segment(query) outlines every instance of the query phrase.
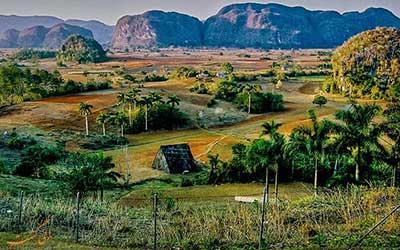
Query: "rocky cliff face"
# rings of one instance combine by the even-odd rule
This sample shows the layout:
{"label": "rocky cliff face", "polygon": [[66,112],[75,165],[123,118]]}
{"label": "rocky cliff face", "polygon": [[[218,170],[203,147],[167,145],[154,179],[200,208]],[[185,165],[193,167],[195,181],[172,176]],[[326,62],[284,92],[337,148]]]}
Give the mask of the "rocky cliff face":
{"label": "rocky cliff face", "polygon": [[223,8],[216,15],[208,18],[203,25],[198,19],[177,13],[166,13],[158,11],[151,11],[142,15],[122,17],[116,27],[111,47],[114,49],[121,50],[140,47],[189,46],[230,47],[275,48],[330,48],[338,46],[350,37],[360,32],[381,26],[392,27],[400,27],[400,19],[387,10],[378,8],[371,8],[363,12],[352,12],[341,14],[334,11],[311,11],[301,7],[289,7],[278,4],[261,4],[250,3],[246,4],[234,4]]}
{"label": "rocky cliff face", "polygon": [[4,32],[0,35],[0,47],[7,48],[41,48],[58,49],[66,39],[70,36],[74,34],[78,34],[89,38],[93,38],[93,35],[91,31],[83,28],[62,23],[63,24],[58,24],[50,28],[47,28],[43,26],[36,26],[26,29],[22,31],[18,31],[14,29],[8,30]]}
{"label": "rocky cliff face", "polygon": [[224,8],[216,15],[208,19],[205,23],[204,32],[205,36],[204,44],[211,46],[250,47],[273,48],[326,48],[335,47],[341,44],[350,37],[360,32],[380,26],[396,27],[400,27],[400,19],[385,9],[371,8],[362,13],[354,12],[342,14],[332,11],[310,11],[300,7],[289,7],[277,4],[251,4],[241,4],[231,5]]}
{"label": "rocky cliff face", "polygon": [[118,21],[112,41],[111,47],[117,50],[121,50],[144,47],[157,47],[178,46],[200,46],[202,43],[202,23],[196,18],[186,15],[173,12],[151,11],[141,15],[131,16],[125,16]]}

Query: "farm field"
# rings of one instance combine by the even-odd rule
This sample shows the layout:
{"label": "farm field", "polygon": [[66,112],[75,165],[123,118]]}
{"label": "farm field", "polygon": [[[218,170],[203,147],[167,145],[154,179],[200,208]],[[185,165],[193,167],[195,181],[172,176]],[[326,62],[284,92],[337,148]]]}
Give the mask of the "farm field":
{"label": "farm field", "polygon": [[[192,120],[196,120],[200,111],[203,113],[208,128],[195,127],[176,131],[164,131],[127,135],[129,142],[129,147],[107,151],[106,155],[112,156],[119,172],[123,174],[130,173],[133,182],[161,176],[164,173],[152,169],[151,164],[160,145],[186,143],[190,144],[195,159],[206,163],[208,154],[218,154],[224,160],[231,158],[231,148],[234,144],[258,138],[261,132],[261,125],[267,121],[274,120],[283,124],[280,131],[287,135],[295,127],[308,123],[307,110],[313,107],[312,100],[319,91],[324,77],[297,77],[285,82],[282,88],[276,91],[284,96],[285,104],[285,110],[281,112],[258,115],[252,115],[239,111],[231,103],[220,102],[216,108],[205,108],[211,97],[207,95],[201,95],[189,92],[189,88],[194,84],[194,80],[184,80],[174,79],[163,82],[146,83],[143,90],[144,94],[154,91],[158,92],[163,96],[174,94],[181,99],[180,108],[190,116]],[[312,68],[319,64],[319,58],[315,51],[303,51],[285,52],[273,51],[268,54],[268,60],[259,60],[266,54],[255,50],[199,51],[188,51],[174,50],[155,53],[136,53],[115,55],[110,62],[83,66],[78,65],[59,69],[64,78],[84,81],[90,78],[96,79],[96,74],[83,75],[84,71],[88,72],[111,71],[117,68],[124,68],[127,72],[136,73],[143,70],[150,71],[171,69],[181,66],[188,66],[211,70],[217,70],[221,62],[232,61],[236,70],[240,72],[259,72],[269,67],[283,55],[290,55],[295,63],[307,68]],[[114,87],[114,89],[91,92],[60,97],[54,97],[21,104],[4,109],[0,118],[0,129],[8,129],[29,124],[56,135],[68,131],[75,131],[82,134],[84,127],[84,121],[77,111],[77,105],[81,102],[87,102],[94,106],[92,113],[89,117],[89,130],[101,132],[95,120],[97,115],[101,112],[109,110],[116,102],[117,92],[124,91],[125,87]],[[326,106],[316,110],[321,118],[332,118],[332,114],[346,106],[346,98],[336,97],[334,101],[330,100]],[[264,91],[272,91],[272,83],[266,78],[258,81]],[[49,70],[55,69],[52,61],[44,60],[39,63],[39,67]],[[76,143],[71,139],[67,144],[71,150],[78,150]],[[250,55],[245,58],[240,55]]]}

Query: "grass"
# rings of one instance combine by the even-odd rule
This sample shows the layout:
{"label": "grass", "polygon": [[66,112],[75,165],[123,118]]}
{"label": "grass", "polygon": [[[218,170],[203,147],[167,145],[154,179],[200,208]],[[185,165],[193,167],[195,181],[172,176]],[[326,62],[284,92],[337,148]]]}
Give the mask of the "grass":
{"label": "grass", "polygon": [[56,194],[60,194],[63,192],[62,188],[62,183],[57,181],[38,179],[27,178],[7,175],[0,175],[0,193],[3,193],[13,195],[17,195],[20,191],[24,191],[26,194],[35,193],[39,193],[47,196],[51,196]]}
{"label": "grass", "polygon": [[[159,193],[162,197],[174,199],[180,201],[200,202],[207,201],[219,202],[234,201],[236,196],[247,196],[261,198],[263,191],[263,184],[257,183],[251,183],[249,184],[233,184],[213,185],[209,185],[186,187],[171,187],[168,185],[156,185],[148,187],[143,187],[139,190],[132,191],[121,199],[121,203],[125,205],[131,205],[135,202],[144,199],[151,199],[151,195],[154,193]],[[279,184],[279,196],[281,200],[289,200],[294,201],[303,198],[308,197],[312,195],[312,190],[311,185],[300,183]],[[273,185],[270,185],[271,194],[272,196]]]}
{"label": "grass", "polygon": [[[268,222],[265,235],[270,248],[307,249],[347,249],[376,223],[392,210],[399,200],[399,194],[396,189],[386,188],[373,188],[350,186],[346,189],[334,190],[328,193],[322,193],[316,198],[298,192],[300,187],[294,184],[290,189],[296,199],[270,205],[267,210],[266,218]],[[80,220],[82,241],[83,245],[76,245],[72,243],[75,202],[70,199],[36,199],[26,199],[22,229],[26,232],[18,239],[25,239],[32,235],[31,230],[38,229],[38,225],[44,225],[39,235],[44,236],[50,229],[51,241],[44,241],[42,248],[72,248],[83,249],[87,246],[98,248],[114,247],[120,249],[147,249],[152,247],[153,231],[151,200],[145,207],[128,207],[112,203],[93,202],[88,199],[82,203]],[[163,249],[255,249],[258,243],[260,223],[260,208],[258,204],[243,204],[229,201],[211,202],[204,201],[195,203],[187,200],[178,200],[161,196],[157,207],[158,215],[158,248]],[[363,241],[362,247],[373,249],[397,249],[400,245],[400,233],[399,213],[396,213]],[[233,194],[249,192],[258,189],[257,185],[249,184],[248,187],[237,185],[230,185],[215,187],[188,188],[186,193],[181,188],[167,189],[171,195],[179,196],[218,195],[222,193]],[[4,242],[17,239],[17,235],[12,233],[0,233],[0,247],[8,246]],[[24,247],[35,249],[39,237],[27,243]],[[10,232],[4,222],[5,218],[0,217],[0,226],[3,231]],[[284,185],[281,193],[285,192]],[[51,224],[42,222],[51,221]]]}
{"label": "grass", "polygon": [[[50,238],[45,238],[45,236],[39,236],[26,233],[20,234],[8,233],[0,232],[0,249],[18,249],[22,250],[27,249],[25,250],[36,249],[67,249],[86,250],[90,250],[94,249],[93,246],[89,246],[81,244],[77,244],[73,242],[62,239],[54,238],[50,236]],[[102,247],[101,249],[107,250],[116,249],[118,248]],[[28,239],[31,240],[24,241]]]}

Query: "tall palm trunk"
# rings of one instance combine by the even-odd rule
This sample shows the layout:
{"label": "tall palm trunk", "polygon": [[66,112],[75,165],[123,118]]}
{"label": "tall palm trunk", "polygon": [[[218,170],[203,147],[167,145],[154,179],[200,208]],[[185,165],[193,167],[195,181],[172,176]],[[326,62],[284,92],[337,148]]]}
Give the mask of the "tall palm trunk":
{"label": "tall palm trunk", "polygon": [[124,137],[124,126],[125,125],[121,124],[121,137]]}
{"label": "tall palm trunk", "polygon": [[129,125],[132,126],[132,105],[133,104],[129,103],[128,112],[129,121]]}
{"label": "tall palm trunk", "polygon": [[145,131],[148,131],[148,108],[146,104],[145,107]]}
{"label": "tall palm trunk", "polygon": [[105,123],[103,123],[102,126],[103,136],[106,136],[106,132]]}
{"label": "tall palm trunk", "polygon": [[263,244],[263,240],[264,228],[268,223],[268,221],[265,221],[266,214],[268,209],[269,199],[269,169],[270,168],[266,167],[266,176],[264,190],[263,194],[262,207],[261,221],[260,230],[260,234],[259,249],[262,249]]}
{"label": "tall palm trunk", "polygon": [[355,181],[358,182],[360,181],[360,161],[361,157],[360,146],[358,146],[356,159],[355,174]]}
{"label": "tall palm trunk", "polygon": [[252,113],[251,112],[251,93],[249,93],[248,102],[248,114]]}
{"label": "tall palm trunk", "polygon": [[334,167],[334,171],[333,175],[336,176],[337,172],[338,162],[338,158],[336,158]]}
{"label": "tall palm trunk", "polygon": [[274,179],[275,183],[275,201],[277,205],[278,202],[278,176],[279,168],[278,170],[278,165],[276,162],[275,167],[275,181]]}
{"label": "tall palm trunk", "polygon": [[[393,168],[392,184],[392,187],[396,187],[397,176],[397,172],[398,166],[395,165]],[[398,163],[399,164],[400,166],[400,163]]]}
{"label": "tall palm trunk", "polygon": [[314,196],[317,197],[318,193],[318,189],[317,191],[318,185],[318,158],[316,154],[314,157],[315,158],[314,169]]}
{"label": "tall palm trunk", "polygon": [[86,132],[86,136],[90,135],[89,134],[88,119],[88,115],[85,115],[85,122]]}

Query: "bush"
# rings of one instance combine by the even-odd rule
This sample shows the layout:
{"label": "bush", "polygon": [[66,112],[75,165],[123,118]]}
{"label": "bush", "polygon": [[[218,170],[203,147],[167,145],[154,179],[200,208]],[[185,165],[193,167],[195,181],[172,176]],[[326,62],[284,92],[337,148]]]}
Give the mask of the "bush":
{"label": "bush", "polygon": [[235,82],[223,80],[216,83],[217,89],[215,93],[215,98],[218,99],[227,101],[232,102],[236,98],[237,94],[241,92],[240,86]]}
{"label": "bush", "polygon": [[201,82],[199,82],[194,85],[194,86],[190,88],[190,91],[198,94],[209,94],[210,92],[206,84]]}
{"label": "bush", "polygon": [[63,155],[63,151],[61,148],[54,146],[45,146],[38,144],[30,146],[23,150],[21,156],[21,163],[16,167],[15,174],[26,177],[30,176],[34,177],[43,178],[47,177],[47,165],[56,163]]}
{"label": "bush", "polygon": [[55,58],[56,58],[57,52],[55,51],[42,50],[24,49],[20,49],[22,50],[18,50],[12,57],[13,59],[20,60],[40,59]]}
{"label": "bush", "polygon": [[126,145],[128,144],[128,140],[127,138],[111,134],[105,136],[101,135],[92,135],[85,138],[86,142],[82,145],[84,148],[93,150],[106,149],[112,148],[116,146]]}
{"label": "bush", "polygon": [[313,104],[318,105],[320,107],[321,107],[326,104],[327,104],[328,101],[327,98],[321,95],[319,95],[315,97],[313,101]]}
{"label": "bush", "polygon": [[13,133],[7,141],[6,144],[10,149],[14,149],[21,150],[29,146],[31,146],[37,144],[37,143],[36,139],[29,135],[19,135],[15,133],[14,135]]}
{"label": "bush", "polygon": [[[150,107],[148,111],[148,127],[152,130],[157,130],[166,129],[168,130],[180,128],[188,125],[190,120],[188,116],[177,108],[167,104],[159,103],[161,104],[156,104]],[[145,123],[145,112],[143,107],[136,114],[132,126],[128,126],[127,131],[129,133],[139,133],[144,131]]]}
{"label": "bush", "polygon": [[[278,111],[283,110],[284,106],[283,105],[283,96],[278,94],[268,93],[253,93],[251,99],[251,113],[255,113],[258,114],[268,112]],[[248,103],[249,97],[247,93],[240,93],[235,100],[235,102],[238,106],[240,109],[247,110],[248,108]]]}
{"label": "bush", "polygon": [[200,73],[193,68],[191,67],[179,67],[173,72],[172,76],[179,79],[186,78],[196,77],[196,76]]}
{"label": "bush", "polygon": [[167,81],[168,79],[168,78],[162,75],[158,75],[153,73],[149,74],[148,74],[143,78],[143,82],[156,82]]}

